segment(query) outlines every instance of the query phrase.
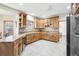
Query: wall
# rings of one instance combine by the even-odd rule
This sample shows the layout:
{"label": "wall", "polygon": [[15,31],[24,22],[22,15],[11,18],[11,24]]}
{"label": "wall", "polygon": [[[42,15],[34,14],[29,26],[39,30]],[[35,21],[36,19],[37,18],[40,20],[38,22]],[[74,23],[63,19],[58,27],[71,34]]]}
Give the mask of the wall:
{"label": "wall", "polygon": [[59,31],[62,35],[66,35],[66,21],[64,22],[60,22],[59,26],[60,28],[59,27]]}
{"label": "wall", "polygon": [[66,15],[62,15],[61,17],[60,15],[60,20],[59,27],[59,31],[62,35],[66,35]]}
{"label": "wall", "polygon": [[2,23],[3,25],[1,18],[0,20],[0,32],[2,32]]}

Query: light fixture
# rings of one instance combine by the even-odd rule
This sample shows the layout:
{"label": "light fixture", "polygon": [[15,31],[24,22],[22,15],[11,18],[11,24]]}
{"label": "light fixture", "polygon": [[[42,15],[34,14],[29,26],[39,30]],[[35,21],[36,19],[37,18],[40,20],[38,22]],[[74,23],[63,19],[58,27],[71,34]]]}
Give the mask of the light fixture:
{"label": "light fixture", "polygon": [[53,9],[52,5],[49,5],[47,10],[49,11],[53,10]]}
{"label": "light fixture", "polygon": [[42,17],[45,18],[47,16],[43,15]]}
{"label": "light fixture", "polygon": [[32,13],[30,14],[33,16],[36,14]]}
{"label": "light fixture", "polygon": [[70,9],[70,6],[66,7],[69,9]]}

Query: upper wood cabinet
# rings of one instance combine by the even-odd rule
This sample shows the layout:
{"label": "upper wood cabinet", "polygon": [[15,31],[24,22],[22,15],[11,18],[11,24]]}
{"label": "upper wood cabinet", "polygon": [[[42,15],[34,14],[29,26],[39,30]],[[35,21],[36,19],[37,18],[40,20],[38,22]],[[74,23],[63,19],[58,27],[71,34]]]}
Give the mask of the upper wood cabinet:
{"label": "upper wood cabinet", "polygon": [[19,16],[19,28],[24,28],[26,25],[26,17],[27,15],[23,13],[20,13]]}
{"label": "upper wood cabinet", "polygon": [[50,20],[50,26],[55,29],[58,29],[59,27],[59,17],[58,16],[56,17],[51,17]]}
{"label": "upper wood cabinet", "polygon": [[34,20],[35,26],[35,28],[45,28],[45,20],[43,19],[36,19]]}

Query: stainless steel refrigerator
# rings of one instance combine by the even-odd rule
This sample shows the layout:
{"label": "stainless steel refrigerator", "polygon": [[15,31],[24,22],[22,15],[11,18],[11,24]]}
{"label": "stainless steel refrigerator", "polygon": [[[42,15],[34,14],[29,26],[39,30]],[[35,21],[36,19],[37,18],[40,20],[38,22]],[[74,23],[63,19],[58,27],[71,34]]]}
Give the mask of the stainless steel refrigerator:
{"label": "stainless steel refrigerator", "polygon": [[67,56],[78,56],[79,54],[79,15],[75,15],[73,16],[68,16],[67,19]]}

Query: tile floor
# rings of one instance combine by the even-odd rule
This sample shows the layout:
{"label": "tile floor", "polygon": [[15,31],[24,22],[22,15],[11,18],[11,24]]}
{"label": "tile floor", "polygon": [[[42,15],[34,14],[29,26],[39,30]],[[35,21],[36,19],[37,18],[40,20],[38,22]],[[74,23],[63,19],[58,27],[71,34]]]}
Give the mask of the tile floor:
{"label": "tile floor", "polygon": [[60,38],[60,41],[58,43],[47,41],[41,40],[33,43],[29,45],[25,46],[24,50],[21,55],[24,56],[66,56],[66,36],[62,36],[64,37]]}

